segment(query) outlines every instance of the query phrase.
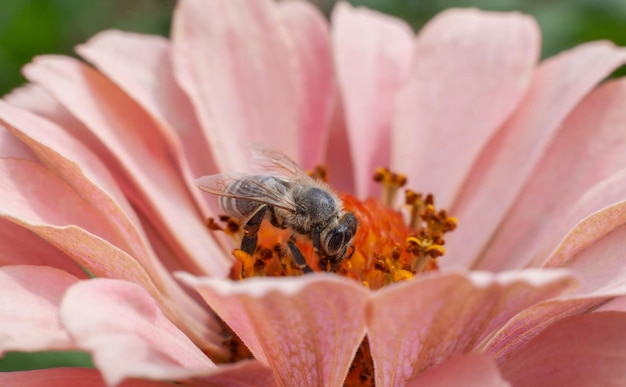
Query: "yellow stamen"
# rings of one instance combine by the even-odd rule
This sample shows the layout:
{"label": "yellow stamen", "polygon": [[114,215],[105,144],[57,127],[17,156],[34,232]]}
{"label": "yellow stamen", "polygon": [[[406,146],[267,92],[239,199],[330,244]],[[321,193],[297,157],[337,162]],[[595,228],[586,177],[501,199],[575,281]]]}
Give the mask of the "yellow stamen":
{"label": "yellow stamen", "polygon": [[373,176],[374,181],[382,183],[383,187],[382,193],[381,202],[389,207],[394,207],[395,199],[398,190],[406,184],[407,179],[406,175],[393,173],[387,168],[377,168]]}

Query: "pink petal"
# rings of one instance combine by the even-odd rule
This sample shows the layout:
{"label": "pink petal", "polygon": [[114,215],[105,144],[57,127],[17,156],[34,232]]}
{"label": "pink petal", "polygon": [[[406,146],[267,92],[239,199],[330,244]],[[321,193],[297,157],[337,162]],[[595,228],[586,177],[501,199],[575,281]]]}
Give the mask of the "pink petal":
{"label": "pink petal", "polygon": [[135,284],[124,281],[103,279],[94,279],[79,283],[69,289],[61,305],[61,318],[64,325],[80,347],[91,351],[95,363],[109,385],[113,385],[128,377],[137,377],[155,379],[181,379],[210,373],[216,366],[193,344],[189,338],[164,316],[154,300],[145,290]]}
{"label": "pink petal", "polygon": [[495,364],[492,359],[487,356],[475,353],[470,354],[455,356],[440,365],[433,368],[419,375],[407,383],[405,387],[415,387],[424,386],[435,387],[439,386],[444,387],[457,385],[467,387],[505,387],[509,385],[502,377]]}
{"label": "pink petal", "polygon": [[626,338],[623,331],[626,324],[626,313],[606,312],[578,316],[560,321],[535,338],[526,346],[501,365],[504,377],[516,386],[620,386],[626,383]]}
{"label": "pink petal", "polygon": [[37,84],[28,83],[14,90],[3,99],[10,104],[32,113],[56,124],[73,137],[77,139],[94,152],[105,153],[104,148],[99,140],[75,117],[49,93]]}
{"label": "pink petal", "polygon": [[4,218],[0,218],[0,257],[0,266],[19,265],[50,266],[59,269],[78,278],[89,278],[86,272],[67,255],[62,252],[27,229]]}
{"label": "pink petal", "polygon": [[277,386],[272,372],[270,368],[255,360],[248,361],[240,361],[233,364],[220,365],[218,370],[209,376],[195,379],[201,381],[201,385],[237,387],[270,387]]}
{"label": "pink petal", "polygon": [[489,270],[496,270],[522,266],[532,259],[547,241],[555,239],[554,230],[562,231],[560,226],[563,216],[587,189],[622,168],[626,163],[626,153],[623,145],[626,141],[626,132],[623,124],[626,120],[626,80],[615,80],[606,84],[590,93],[566,120],[546,152],[517,201],[502,225],[498,227],[494,241],[480,261],[479,265]]}
{"label": "pink petal", "polygon": [[368,294],[366,289],[353,282],[328,275],[319,275],[296,278],[255,278],[239,282],[195,277],[182,273],[177,277],[198,291],[208,304],[231,328],[243,341],[257,359],[275,370],[277,379],[286,385],[311,386],[342,386],[353,357],[365,333],[363,310]]}
{"label": "pink petal", "polygon": [[376,293],[366,312],[370,347],[375,367],[376,385],[396,385],[407,381],[424,371],[448,359],[453,355],[468,352],[481,340],[489,336],[515,314],[533,304],[555,296],[572,286],[574,281],[563,272],[531,270],[493,275],[483,272],[437,274],[382,289]]}
{"label": "pink petal", "polygon": [[75,277],[57,269],[41,266],[7,266],[0,269],[0,331],[0,352],[16,350],[22,351],[61,350],[76,348],[74,344],[66,331],[60,324],[58,313],[59,304],[67,288],[78,281]]}
{"label": "pink petal", "polygon": [[[52,170],[74,188],[77,193],[105,218],[97,221],[111,228],[111,233],[116,238],[107,240],[131,255],[136,259],[163,293],[171,295],[179,304],[196,314],[198,319],[209,320],[206,312],[200,311],[198,306],[173,280],[152,250],[148,241],[134,212],[105,166],[84,146],[66,133],[61,128],[46,120],[0,101],[0,121],[6,122],[8,128],[25,143],[29,145],[37,156]],[[105,237],[95,229],[86,229]],[[40,136],[43,131],[47,136]]]}
{"label": "pink petal", "polygon": [[622,201],[597,212],[584,219],[565,237],[546,263],[545,267],[566,267],[576,273],[580,279],[580,288],[578,293],[585,295],[621,295],[626,294],[626,201]]}
{"label": "pink petal", "polygon": [[339,101],[333,112],[329,131],[328,140],[325,158],[326,162],[330,168],[329,173],[329,184],[340,192],[355,193],[355,168],[352,161],[350,146],[351,146],[348,136],[344,114],[343,107]]}
{"label": "pink petal", "polygon": [[27,146],[26,146],[15,137],[11,132],[1,125],[0,126],[0,158],[16,158],[36,161],[36,158]]}
{"label": "pink petal", "polygon": [[390,139],[392,108],[395,94],[406,78],[413,52],[414,35],[410,27],[404,21],[362,8],[355,9],[346,3],[340,2],[335,8],[332,14],[334,53],[339,85],[341,90],[356,177],[356,194],[361,197],[372,196],[376,190],[376,185],[372,179],[373,171],[378,167],[390,165]]}
{"label": "pink petal", "polygon": [[30,223],[38,226],[44,224],[60,226],[74,225],[91,232],[106,240],[123,244],[118,235],[109,227],[105,218],[92,207],[69,186],[40,165],[31,161],[15,159],[1,159],[0,164],[0,213],[4,219],[8,219],[16,223]]}
{"label": "pink petal", "polygon": [[[53,368],[28,371],[12,372],[4,372],[0,373],[0,385],[18,387],[65,387],[69,386],[76,387],[104,387],[105,384],[100,373],[96,369],[78,368]],[[164,382],[140,380],[126,380],[116,386],[118,387],[167,387],[173,385],[169,382]]]}
{"label": "pink petal", "polygon": [[539,29],[532,18],[516,13],[507,14],[483,12],[476,10],[448,10],[439,15],[427,24],[419,34],[408,82],[399,94],[393,124],[392,165],[394,170],[407,174],[410,186],[420,192],[434,193],[437,203],[448,209],[458,194],[472,165],[490,139],[517,106],[528,86],[539,54]]}
{"label": "pink petal", "polygon": [[89,136],[89,133],[84,126],[76,118],[45,90],[36,84],[28,83],[19,88],[15,89],[3,98],[6,102],[34,113],[51,121],[57,124],[76,137],[81,139],[83,143],[93,146],[97,140]]}
{"label": "pink petal", "polygon": [[614,297],[608,296],[590,296],[584,297],[550,300],[539,303],[524,310],[512,318],[491,338],[487,338],[475,346],[475,349],[487,354],[500,364],[538,335],[559,320],[589,312],[610,301]]}
{"label": "pink petal", "polygon": [[173,63],[177,78],[191,100],[209,140],[219,167],[227,171],[247,169],[247,143],[251,141],[265,143],[287,154],[295,160],[301,162],[297,151],[300,143],[298,126],[301,122],[298,115],[300,85],[296,75],[297,63],[295,52],[290,49],[283,27],[272,3],[267,0],[248,1],[244,0],[186,0],[179,3],[174,16],[173,29]]}
{"label": "pink petal", "polygon": [[624,52],[605,42],[587,44],[564,53],[543,63],[535,74],[529,90],[522,104],[505,126],[489,143],[471,172],[460,196],[451,211],[461,222],[471,220],[472,227],[459,227],[447,242],[448,258],[441,264],[468,266],[477,258],[518,196],[523,186],[546,151],[557,130],[571,111],[592,88],[596,84],[625,60]]}
{"label": "pink petal", "polygon": [[198,176],[218,173],[206,139],[187,96],[180,88],[174,79],[170,61],[170,48],[167,40],[161,37],[116,31],[106,31],[95,36],[85,44],[77,47],[77,52],[96,66],[143,107],[159,123],[172,146],[180,171],[186,179],[187,185],[196,198],[201,203],[200,191],[193,186],[192,181]]}
{"label": "pink petal", "polygon": [[[100,74],[74,59],[63,57],[41,57],[24,68],[26,77],[44,87],[89,128],[98,139],[105,145],[106,149],[96,149],[98,155],[114,173],[125,193],[150,220],[186,267],[220,276],[225,275],[231,262],[220,250],[204,225],[204,221],[180,174],[169,161],[172,157],[171,145],[154,120],[125,94]],[[209,254],[212,259],[203,259]]]}
{"label": "pink petal", "polygon": [[146,289],[158,300],[169,317],[178,323],[202,346],[218,352],[221,347],[221,339],[219,335],[209,330],[216,328],[205,312],[190,315],[189,308],[182,309],[177,300],[167,298],[157,289],[153,280],[136,260],[126,252],[115,246],[114,242],[120,238],[107,225],[107,220],[72,189],[38,164],[22,160],[5,159],[0,161],[0,217],[12,222],[31,231],[63,252],[95,276],[124,279],[139,284]]}
{"label": "pink petal", "polygon": [[293,48],[297,61],[297,72],[299,83],[298,91],[300,95],[298,100],[299,104],[300,132],[298,153],[301,165],[305,168],[311,168],[322,162],[328,135],[329,126],[332,116],[332,111],[337,99],[328,23],[319,10],[307,2],[300,1],[278,2],[280,14],[292,40]]}

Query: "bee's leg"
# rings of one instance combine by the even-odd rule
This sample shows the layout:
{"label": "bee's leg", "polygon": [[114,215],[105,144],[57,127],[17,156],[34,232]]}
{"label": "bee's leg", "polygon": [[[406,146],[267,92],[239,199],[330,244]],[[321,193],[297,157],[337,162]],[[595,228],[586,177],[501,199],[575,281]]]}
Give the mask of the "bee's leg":
{"label": "bee's leg", "polygon": [[319,227],[320,226],[315,226],[313,229],[311,237],[313,246],[315,251],[315,252],[319,254],[321,250],[321,233]]}
{"label": "bee's leg", "polygon": [[312,273],[313,271],[307,264],[305,259],[302,254],[298,248],[295,244],[293,238],[290,238],[287,243],[294,259],[294,260],[299,268],[300,267],[305,274]]}
{"label": "bee's leg", "polygon": [[264,205],[265,206],[261,206],[243,226],[244,235],[242,239],[241,248],[243,251],[250,255],[254,253],[257,243],[257,233],[264,218],[267,212],[268,207]]}

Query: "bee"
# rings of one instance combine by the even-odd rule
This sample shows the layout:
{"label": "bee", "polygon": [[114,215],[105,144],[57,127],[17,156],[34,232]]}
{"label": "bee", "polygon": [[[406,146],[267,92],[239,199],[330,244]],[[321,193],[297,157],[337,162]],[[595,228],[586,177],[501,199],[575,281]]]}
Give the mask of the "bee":
{"label": "bee", "polygon": [[224,173],[201,177],[194,182],[203,191],[219,196],[218,205],[227,215],[241,222],[243,231],[241,249],[252,256],[257,244],[257,233],[263,220],[268,219],[273,226],[282,229],[288,229],[292,232],[287,244],[295,263],[306,273],[312,272],[294,241],[297,236],[303,236],[311,240],[314,248],[319,256],[328,258],[333,272],[346,256],[349,248],[354,252],[352,241],[357,229],[357,220],[353,213],[343,210],[343,203],[327,184],[313,179],[293,161],[285,155],[275,150],[264,148],[254,148],[252,162],[261,173],[254,175]]}

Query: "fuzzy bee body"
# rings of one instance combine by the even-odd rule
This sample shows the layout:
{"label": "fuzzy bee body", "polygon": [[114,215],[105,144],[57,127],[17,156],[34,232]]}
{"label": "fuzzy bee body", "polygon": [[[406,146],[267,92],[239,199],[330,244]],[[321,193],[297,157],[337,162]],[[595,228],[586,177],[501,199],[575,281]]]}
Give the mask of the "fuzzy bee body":
{"label": "fuzzy bee body", "polygon": [[249,175],[220,174],[199,178],[196,183],[204,191],[219,195],[218,204],[226,214],[242,222],[244,234],[241,249],[252,255],[256,247],[258,230],[262,221],[267,218],[274,227],[291,230],[292,236],[288,242],[289,248],[297,264],[306,272],[311,271],[301,253],[294,243],[294,237],[299,234],[310,238],[318,254],[329,258],[334,270],[345,257],[357,228],[357,220],[351,212],[344,211],[342,201],[325,183],[312,179],[290,159],[281,153],[266,149],[259,149],[253,152],[259,167],[267,174]]}

